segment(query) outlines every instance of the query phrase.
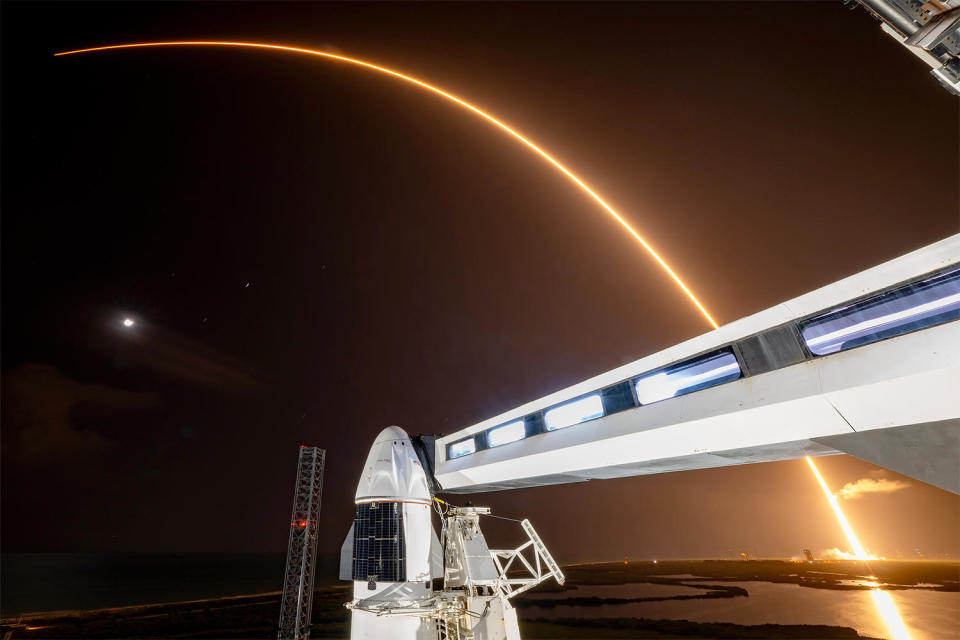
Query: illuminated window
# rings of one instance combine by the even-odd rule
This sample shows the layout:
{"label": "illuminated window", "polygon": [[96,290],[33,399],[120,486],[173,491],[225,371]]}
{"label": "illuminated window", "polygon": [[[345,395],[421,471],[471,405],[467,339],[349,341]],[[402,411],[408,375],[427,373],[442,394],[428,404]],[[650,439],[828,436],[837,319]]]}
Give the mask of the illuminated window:
{"label": "illuminated window", "polygon": [[544,419],[547,431],[555,430],[584,422],[604,415],[603,405],[599,394],[593,394],[551,409],[545,412]]}
{"label": "illuminated window", "polygon": [[907,333],[960,318],[960,270],[956,269],[894,290],[800,323],[801,334],[809,350],[815,355],[826,355]]}
{"label": "illuminated window", "polygon": [[517,441],[525,437],[525,425],[523,420],[500,426],[489,430],[487,434],[487,442],[489,447],[494,447]]}
{"label": "illuminated window", "polygon": [[471,438],[448,445],[448,459],[453,459],[474,453],[476,450],[476,444],[474,438]]}
{"label": "illuminated window", "polygon": [[637,397],[641,406],[728,382],[740,378],[742,373],[735,356],[729,350],[690,360],[641,377],[635,383]]}

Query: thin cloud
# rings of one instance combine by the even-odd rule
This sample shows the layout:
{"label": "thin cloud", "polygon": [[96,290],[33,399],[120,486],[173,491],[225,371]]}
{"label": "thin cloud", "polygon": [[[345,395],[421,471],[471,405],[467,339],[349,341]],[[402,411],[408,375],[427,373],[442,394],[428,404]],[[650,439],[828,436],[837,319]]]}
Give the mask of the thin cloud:
{"label": "thin cloud", "polygon": [[[229,393],[240,393],[259,390],[272,383],[273,376],[252,365],[200,342],[155,325],[141,324],[128,336],[123,354],[128,365],[189,384]],[[109,347],[116,350],[115,342]]]}
{"label": "thin cloud", "polygon": [[875,479],[871,478],[862,478],[854,482],[846,484],[836,495],[840,498],[845,500],[858,499],[867,494],[884,494],[893,493],[907,488],[911,486],[909,482],[884,478]]}
{"label": "thin cloud", "polygon": [[4,451],[27,460],[42,458],[82,456],[108,449],[114,442],[93,427],[81,427],[76,420],[77,410],[86,407],[113,412],[136,411],[155,407],[158,401],[156,394],[126,391],[97,384],[87,384],[67,377],[54,366],[48,364],[26,363],[17,368],[3,373],[2,382]]}

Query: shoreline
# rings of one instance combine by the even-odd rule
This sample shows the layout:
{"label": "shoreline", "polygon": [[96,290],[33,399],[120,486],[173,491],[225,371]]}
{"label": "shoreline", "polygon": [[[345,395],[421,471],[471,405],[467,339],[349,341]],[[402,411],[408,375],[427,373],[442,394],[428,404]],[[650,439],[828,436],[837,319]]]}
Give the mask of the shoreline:
{"label": "shoreline", "polygon": [[[861,583],[868,580],[886,590],[960,592],[960,563],[920,563],[888,561],[870,563],[868,574],[865,563],[850,561],[804,563],[785,561],[700,560],[685,561],[578,563],[563,566],[569,582],[563,586],[545,582],[514,604],[519,610],[570,605],[615,606],[636,602],[750,597],[749,590],[726,582],[765,582],[836,591],[865,591],[877,589]],[[112,607],[31,612],[0,618],[0,636],[9,633],[13,640],[67,638],[245,638],[275,636],[282,592],[272,590],[255,593]],[[525,619],[521,612],[521,630],[524,638],[642,637],[863,638],[851,627],[816,625],[738,624],[723,622],[694,622],[674,616],[662,619],[597,617]],[[350,583],[315,588],[311,634],[315,637],[348,637],[350,614],[343,604],[350,599]],[[577,587],[626,585],[636,583],[682,586],[704,592],[699,594],[643,597],[577,597]]]}

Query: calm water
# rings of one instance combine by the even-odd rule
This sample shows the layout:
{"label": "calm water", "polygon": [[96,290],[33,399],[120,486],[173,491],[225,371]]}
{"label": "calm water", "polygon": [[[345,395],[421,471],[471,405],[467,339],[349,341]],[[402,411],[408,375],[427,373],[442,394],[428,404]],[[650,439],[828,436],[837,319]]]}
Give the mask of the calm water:
{"label": "calm water", "polygon": [[598,585],[582,586],[572,590],[567,590],[560,592],[553,592],[539,593],[527,596],[531,599],[561,599],[575,597],[628,598],[649,597],[668,597],[684,595],[694,595],[705,593],[705,590],[694,589],[680,585],[666,585],[646,583],[630,583],[617,585]]}
{"label": "calm water", "polygon": [[[0,613],[5,617],[21,613],[70,609],[90,609],[167,602],[277,591],[282,589],[285,554],[91,554],[3,554],[0,569]],[[324,557],[318,560],[317,586],[336,583],[338,558]]]}
{"label": "calm water", "polygon": [[[558,606],[550,608],[524,608],[520,610],[521,617],[528,619],[539,617],[634,617],[680,619],[702,622],[728,622],[742,624],[817,624],[853,627],[863,635],[885,638],[907,637],[888,626],[884,616],[891,617],[890,608],[884,602],[887,594],[894,605],[893,624],[898,614],[912,640],[944,640],[960,638],[960,594],[913,590],[884,592],[880,597],[879,610],[876,595],[867,591],[834,591],[801,587],[797,585],[760,582],[717,582],[716,584],[741,586],[751,593],[749,597],[640,603],[591,607],[579,606]],[[611,586],[582,586],[558,597],[633,597],[663,595],[647,588],[659,585],[615,585]],[[699,590],[688,589],[685,594],[692,594]]]}
{"label": "calm water", "polygon": [[[5,617],[27,612],[111,607],[279,591],[282,587],[285,554],[4,554],[0,568],[0,612]],[[715,582],[719,584],[741,586],[751,593],[749,597],[640,603],[594,607],[523,608],[519,612],[522,618],[589,617],[636,617],[685,619],[703,622],[730,622],[744,624],[819,624],[847,626],[874,637],[897,638],[888,627],[873,593],[865,591],[833,591],[762,582]],[[960,640],[960,594],[911,590],[884,592],[886,596],[913,640]],[[558,594],[537,594],[534,598],[592,597],[657,597],[695,594],[703,591],[680,586],[639,583],[634,584],[585,586]],[[337,581],[337,557],[321,557],[318,563],[317,585],[344,584]]]}

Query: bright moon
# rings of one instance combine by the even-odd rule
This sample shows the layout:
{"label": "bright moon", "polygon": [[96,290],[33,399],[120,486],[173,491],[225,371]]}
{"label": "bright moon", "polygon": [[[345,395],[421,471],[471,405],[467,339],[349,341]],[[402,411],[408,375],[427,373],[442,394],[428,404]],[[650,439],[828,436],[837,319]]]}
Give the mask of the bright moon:
{"label": "bright moon", "polygon": [[134,326],[135,322],[132,318],[126,317],[123,321],[123,325],[128,328]]}

